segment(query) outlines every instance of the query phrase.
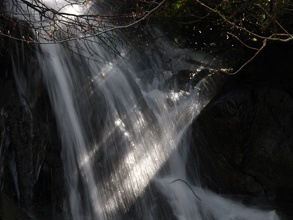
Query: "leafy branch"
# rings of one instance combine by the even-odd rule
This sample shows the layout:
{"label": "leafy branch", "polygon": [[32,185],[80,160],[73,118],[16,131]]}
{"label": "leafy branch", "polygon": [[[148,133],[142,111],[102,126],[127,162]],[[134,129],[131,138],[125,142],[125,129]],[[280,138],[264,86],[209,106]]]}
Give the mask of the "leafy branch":
{"label": "leafy branch", "polygon": [[[211,12],[215,14],[231,28],[238,30],[238,32],[246,33],[249,36],[253,37],[254,41],[261,41],[261,46],[257,47],[251,46],[245,43],[243,39],[235,34],[231,33],[232,32],[227,32],[228,35],[230,35],[240,42],[241,44],[250,49],[256,51],[253,56],[243,64],[235,71],[231,72],[232,71],[221,71],[227,74],[232,75],[237,74],[241,70],[255,58],[266,46],[269,41],[287,42],[293,40],[293,34],[288,31],[283,25],[266,10],[265,10],[263,6],[258,3],[251,3],[253,8],[255,7],[260,9],[265,17],[271,22],[276,24],[281,32],[275,32],[270,34],[269,36],[264,34],[260,34],[256,32],[253,28],[250,29],[241,22],[238,24],[234,21],[230,19],[227,15],[223,14],[219,8],[224,4],[228,2],[224,0],[218,5],[212,7],[200,0],[196,0],[197,3],[203,7],[209,12]],[[271,1],[270,10],[272,10],[273,5],[273,1]],[[243,36],[245,40],[246,38]]]}

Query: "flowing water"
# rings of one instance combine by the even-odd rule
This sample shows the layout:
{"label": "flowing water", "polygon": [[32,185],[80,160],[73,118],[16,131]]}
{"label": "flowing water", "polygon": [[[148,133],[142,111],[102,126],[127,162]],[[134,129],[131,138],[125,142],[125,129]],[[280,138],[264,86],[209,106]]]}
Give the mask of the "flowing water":
{"label": "flowing water", "polygon": [[[274,211],[265,211],[249,208],[201,188],[195,172],[192,180],[186,174],[186,160],[190,146],[190,124],[203,107],[205,101],[201,97],[205,78],[194,85],[185,84],[185,90],[180,89],[171,81],[174,74],[181,70],[192,69],[200,72],[205,68],[199,64],[206,62],[212,68],[221,65],[207,54],[177,48],[165,37],[159,28],[149,27],[147,39],[152,39],[151,44],[137,44],[140,40],[124,40],[124,44],[117,43],[116,53],[99,43],[99,37],[89,38],[81,42],[73,41],[46,45],[46,40],[42,39],[38,60],[56,117],[62,144],[62,157],[64,166],[65,180],[68,191],[63,219],[87,219],[91,220],[114,219],[212,219],[221,220],[238,219],[275,220],[280,219]],[[72,9],[71,5],[64,8],[66,1],[45,0],[44,3],[56,9],[60,8],[71,13],[85,13],[82,5]],[[115,39],[124,35],[123,31],[112,33]],[[48,33],[37,33],[44,36]],[[26,5],[22,10],[27,10]]]}

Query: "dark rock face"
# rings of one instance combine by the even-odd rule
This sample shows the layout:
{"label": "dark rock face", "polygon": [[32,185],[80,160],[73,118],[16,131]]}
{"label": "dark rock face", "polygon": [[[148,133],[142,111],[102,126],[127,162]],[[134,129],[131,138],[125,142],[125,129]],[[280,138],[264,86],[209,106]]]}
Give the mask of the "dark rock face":
{"label": "dark rock face", "polygon": [[200,114],[193,124],[193,132],[195,147],[192,151],[193,158],[198,157],[200,176],[204,185],[220,193],[248,196],[253,199],[261,199],[277,206],[277,210],[284,211],[291,220],[290,210],[293,206],[293,78],[293,44],[279,44],[270,45],[251,63],[239,74],[230,78],[224,85],[222,89]]}
{"label": "dark rock face", "polygon": [[2,37],[0,40],[0,61],[1,65],[0,76],[0,189],[0,219],[30,219],[37,216],[41,219],[57,219],[62,211],[63,200],[65,195],[64,186],[62,161],[60,155],[61,148],[57,132],[54,118],[48,97],[41,82],[41,74],[38,70],[35,60],[35,49],[27,43],[16,42],[7,38]]}

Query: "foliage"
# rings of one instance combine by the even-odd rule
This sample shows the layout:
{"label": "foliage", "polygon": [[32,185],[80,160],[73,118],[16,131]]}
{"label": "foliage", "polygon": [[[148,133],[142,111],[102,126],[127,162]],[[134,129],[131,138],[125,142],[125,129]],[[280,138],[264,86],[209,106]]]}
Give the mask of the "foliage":
{"label": "foliage", "polygon": [[[175,17],[183,19],[183,18],[190,23],[197,23],[201,21],[206,21],[216,26],[221,26],[226,31],[234,31],[232,30],[240,31],[247,30],[252,33],[266,37],[278,33],[287,34],[293,31],[293,3],[289,0],[256,0],[252,1],[244,0],[202,0],[204,1],[196,0],[172,0],[167,2],[166,2],[164,10],[159,11],[160,15],[175,18]],[[250,36],[252,41],[258,40],[256,36]]]}
{"label": "foliage", "polygon": [[[102,10],[94,10],[96,4],[100,8],[100,1],[78,0],[65,0],[65,5],[57,9],[45,4],[42,0],[12,0],[8,1],[0,0],[0,23],[0,35],[11,38],[31,43],[49,43],[64,42],[73,40],[77,41],[90,38],[94,36],[104,44],[110,41],[111,45],[111,38],[108,33],[118,29],[123,29],[135,26],[144,21],[161,23],[168,23],[168,25],[173,27],[173,32],[177,31],[174,25],[178,24],[187,26],[192,29],[191,33],[187,33],[188,37],[196,35],[192,31],[197,30],[201,33],[206,29],[210,34],[202,33],[203,44],[212,44],[213,41],[208,42],[210,36],[220,36],[220,41],[230,40],[233,39],[245,47],[255,51],[255,55],[264,48],[268,41],[288,41],[293,39],[293,5],[292,0],[256,0],[252,1],[246,0],[128,0],[105,2],[104,3],[109,5]],[[15,36],[13,30],[19,26],[24,28],[32,27],[33,34],[24,34],[20,36]],[[73,6],[90,8],[83,14],[77,14],[73,12],[64,10],[65,9]],[[22,22],[17,21],[15,17],[22,17]],[[11,24],[9,28],[5,24],[8,20]],[[6,2],[5,8],[3,2]],[[32,17],[32,14],[37,15]]]}
{"label": "foliage", "polygon": [[[252,1],[244,0],[162,0],[128,0],[118,1],[106,9],[104,14],[93,11],[89,14],[81,14],[77,15],[73,13],[53,8],[45,4],[40,0],[12,0],[9,9],[11,14],[4,13],[4,6],[3,0],[0,0],[0,12],[1,16],[14,17],[17,13],[25,15],[28,24],[36,29],[36,33],[40,33],[41,29],[45,31],[47,36],[45,40],[54,42],[59,40],[60,33],[64,40],[78,39],[95,35],[110,31],[114,29],[125,28],[136,24],[146,18],[159,21],[163,20],[183,21],[192,24],[197,24],[201,22],[214,26],[221,27],[223,35],[229,34],[235,37],[241,37],[244,42],[250,41],[255,42],[268,37],[274,34],[290,35],[289,33],[293,31],[293,3],[289,0],[256,0]],[[83,6],[92,1],[80,0],[68,0],[68,2],[63,8],[70,6]],[[28,10],[33,11],[38,15],[39,19],[33,19],[26,14]],[[4,35],[8,33],[1,33]]]}
{"label": "foliage", "polygon": [[[293,5],[292,0],[256,0],[252,1],[246,0],[170,0],[165,3],[164,7],[157,11],[157,16],[168,18],[172,22],[176,22],[182,25],[187,26],[191,29],[198,29],[201,34],[203,29],[208,29],[213,30],[213,33],[207,34],[205,33],[203,37],[204,38],[209,38],[209,36],[213,35],[222,41],[234,39],[234,43],[236,42],[254,52],[252,58],[247,61],[245,65],[253,59],[266,45],[268,41],[279,41],[286,42],[293,39]],[[204,44],[209,45],[215,41],[206,42],[206,39],[204,39]]]}

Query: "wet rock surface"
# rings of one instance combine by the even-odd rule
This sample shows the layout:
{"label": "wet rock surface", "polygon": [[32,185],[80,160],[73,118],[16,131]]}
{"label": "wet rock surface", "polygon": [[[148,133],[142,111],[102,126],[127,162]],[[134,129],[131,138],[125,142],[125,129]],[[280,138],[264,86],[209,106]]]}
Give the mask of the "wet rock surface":
{"label": "wet rock surface", "polygon": [[[221,194],[226,194],[238,196],[247,202],[256,204],[260,201],[284,213],[288,219],[293,216],[290,212],[293,206],[293,69],[292,44],[274,44],[265,49],[260,55],[241,72],[235,76],[231,77],[193,123],[194,148],[190,151],[190,173],[194,173],[195,167],[199,166],[200,176],[203,185]],[[0,41],[1,68],[0,73],[0,219],[58,219],[62,219],[63,203],[65,197],[63,168],[60,154],[61,148],[50,103],[41,81],[37,66],[35,66],[36,71],[32,72],[32,66],[36,65],[31,50],[20,50],[28,52],[21,55],[22,59],[30,56],[29,60],[16,60],[23,69],[13,69],[11,59],[16,59],[17,54],[11,53],[10,49],[17,51],[22,44],[13,44],[3,37]],[[178,76],[184,90],[190,83],[190,72],[187,71]]]}
{"label": "wet rock surface", "polygon": [[[10,220],[11,219],[33,219],[41,215],[41,219],[57,219],[62,211],[63,199],[65,195],[63,175],[63,168],[60,154],[61,148],[59,139],[56,128],[54,116],[52,112],[49,100],[45,91],[44,87],[40,81],[40,75],[35,64],[33,52],[35,52],[31,46],[25,43],[15,42],[7,38],[1,38],[0,47],[0,61],[1,65],[0,74],[0,219]],[[19,57],[19,52],[23,54]],[[14,60],[14,66],[12,60]]]}
{"label": "wet rock surface", "polygon": [[[265,206],[270,205],[289,219],[292,219],[293,195],[293,79],[293,59],[292,55],[293,43],[287,44],[278,43],[269,45],[260,55],[237,75],[230,77],[219,92],[202,111],[193,124],[194,147],[190,159],[195,166],[199,165],[200,175],[203,185],[219,193],[240,196],[246,202],[260,201]],[[199,158],[196,163],[193,158]]]}

